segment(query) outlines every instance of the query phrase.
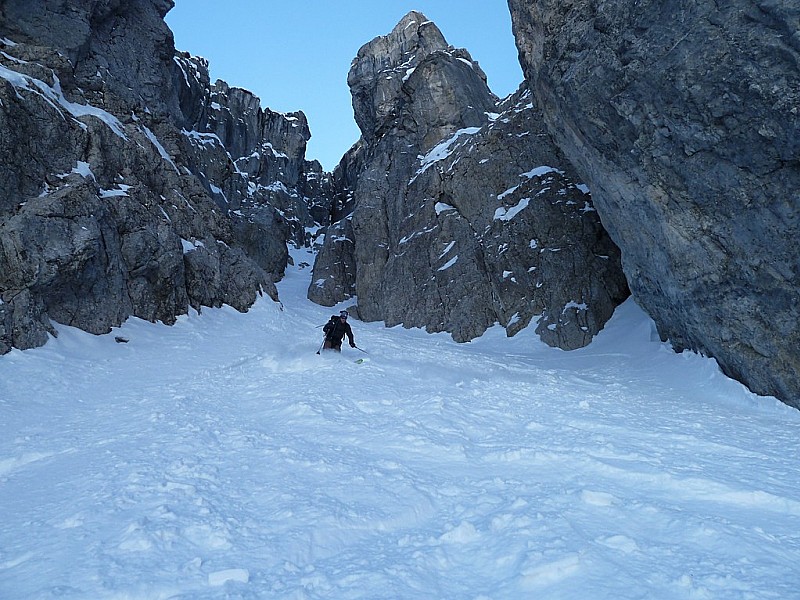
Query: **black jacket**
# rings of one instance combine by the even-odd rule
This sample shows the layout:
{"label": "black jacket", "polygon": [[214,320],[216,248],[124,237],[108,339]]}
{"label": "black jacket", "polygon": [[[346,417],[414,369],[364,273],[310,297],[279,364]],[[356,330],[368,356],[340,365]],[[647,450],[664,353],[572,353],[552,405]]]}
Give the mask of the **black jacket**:
{"label": "black jacket", "polygon": [[351,346],[355,345],[354,339],[351,327],[348,322],[342,320],[339,316],[332,316],[330,321],[324,326],[323,331],[325,334],[325,339],[331,342],[335,346],[340,346],[343,338],[346,334]]}

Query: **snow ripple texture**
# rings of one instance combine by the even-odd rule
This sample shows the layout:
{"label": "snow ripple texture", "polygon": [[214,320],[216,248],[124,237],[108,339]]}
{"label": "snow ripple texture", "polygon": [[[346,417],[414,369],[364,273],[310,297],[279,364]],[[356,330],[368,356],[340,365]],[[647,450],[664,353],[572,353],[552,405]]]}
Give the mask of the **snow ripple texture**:
{"label": "snow ripple texture", "polygon": [[[305,301],[310,271],[295,270],[279,286],[285,309],[265,298],[244,315],[227,308],[185,316],[173,328],[132,320],[109,335],[97,337],[66,327],[45,347],[0,357],[0,599],[433,598],[441,599],[800,598],[800,414],[771,398],[759,398],[720,374],[714,362],[691,354],[676,355],[653,335],[651,321],[629,300],[590,347],[568,353],[544,346],[526,331],[509,340],[499,328],[468,344],[458,345],[447,336],[353,321],[357,342],[369,355],[345,347],[342,355],[316,355],[323,323],[333,311]],[[296,251],[295,265],[314,260]]]}

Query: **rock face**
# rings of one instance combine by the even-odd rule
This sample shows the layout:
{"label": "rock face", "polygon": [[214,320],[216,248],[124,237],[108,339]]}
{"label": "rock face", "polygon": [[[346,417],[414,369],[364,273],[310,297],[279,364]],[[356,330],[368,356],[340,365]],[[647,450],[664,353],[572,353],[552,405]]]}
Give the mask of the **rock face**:
{"label": "rock face", "polygon": [[323,195],[330,183],[318,167],[303,159],[308,132],[303,114],[281,115],[259,109],[257,97],[219,82],[211,87],[205,62],[175,53],[172,35],[162,19],[173,3],[165,0],[76,0],[67,4],[45,0],[5,0],[0,6],[0,282],[0,352],[44,344],[54,321],[101,334],[131,316],[171,323],[191,307],[228,305],[245,311],[262,291],[278,298],[273,283],[286,266],[286,240],[304,238],[310,210],[300,206],[307,189]]}
{"label": "rock face", "polygon": [[798,408],[800,401],[800,187],[800,7],[790,2],[734,0],[725,4],[644,0],[636,3],[594,0],[510,0],[514,29],[526,78],[554,138],[592,190],[598,211],[623,254],[626,275],[636,299],[656,321],[661,335],[679,350],[687,348],[715,357],[725,372],[747,384],[756,393],[773,395]]}
{"label": "rock face", "polygon": [[179,70],[175,77],[181,94],[182,132],[192,148],[187,151],[189,166],[220,205],[234,211],[247,212],[250,217],[267,223],[258,207],[269,207],[284,233],[268,236],[284,247],[283,255],[274,257],[278,263],[269,266],[270,272],[281,273],[286,263],[285,239],[290,239],[299,245],[307,242],[305,229],[330,211],[330,179],[318,163],[305,160],[306,145],[311,136],[305,115],[301,112],[285,114],[260,108],[260,99],[247,90],[229,87],[224,81],[209,84],[207,61],[184,54],[177,54],[174,63]]}
{"label": "rock face", "polygon": [[537,318],[537,331],[546,343],[568,349],[585,346],[600,329],[627,292],[617,249],[603,230],[587,190],[551,142],[527,91],[522,90],[502,103],[487,88],[485,75],[466,51],[449,47],[439,29],[421,14],[413,11],[387,36],[373,40],[359,51],[348,78],[362,139],[346,157],[333,179],[353,185],[343,199],[342,219],[329,228],[315,265],[308,298],[328,306],[357,296],[357,314],[363,319],[450,332],[457,341],[471,340],[499,321],[511,336]]}

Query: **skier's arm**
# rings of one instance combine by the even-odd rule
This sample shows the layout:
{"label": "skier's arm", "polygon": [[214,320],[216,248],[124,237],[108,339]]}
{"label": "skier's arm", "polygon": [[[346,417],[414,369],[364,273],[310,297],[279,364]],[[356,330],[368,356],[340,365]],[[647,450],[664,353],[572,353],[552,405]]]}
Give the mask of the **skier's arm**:
{"label": "skier's arm", "polygon": [[351,347],[355,347],[355,343],[354,338],[352,331],[352,329],[348,323],[347,325],[346,334],[349,340],[350,345]]}

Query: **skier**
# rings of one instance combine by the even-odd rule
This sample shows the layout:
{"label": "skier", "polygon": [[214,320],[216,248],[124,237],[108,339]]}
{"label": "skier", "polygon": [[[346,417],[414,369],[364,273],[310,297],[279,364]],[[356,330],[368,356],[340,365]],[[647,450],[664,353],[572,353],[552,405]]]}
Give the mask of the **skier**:
{"label": "skier", "polygon": [[341,352],[342,341],[346,334],[348,338],[350,347],[355,348],[356,346],[351,327],[347,322],[348,312],[344,310],[340,312],[339,316],[333,315],[328,323],[324,326],[323,331],[325,334],[325,339],[323,345],[323,350],[334,350]]}

